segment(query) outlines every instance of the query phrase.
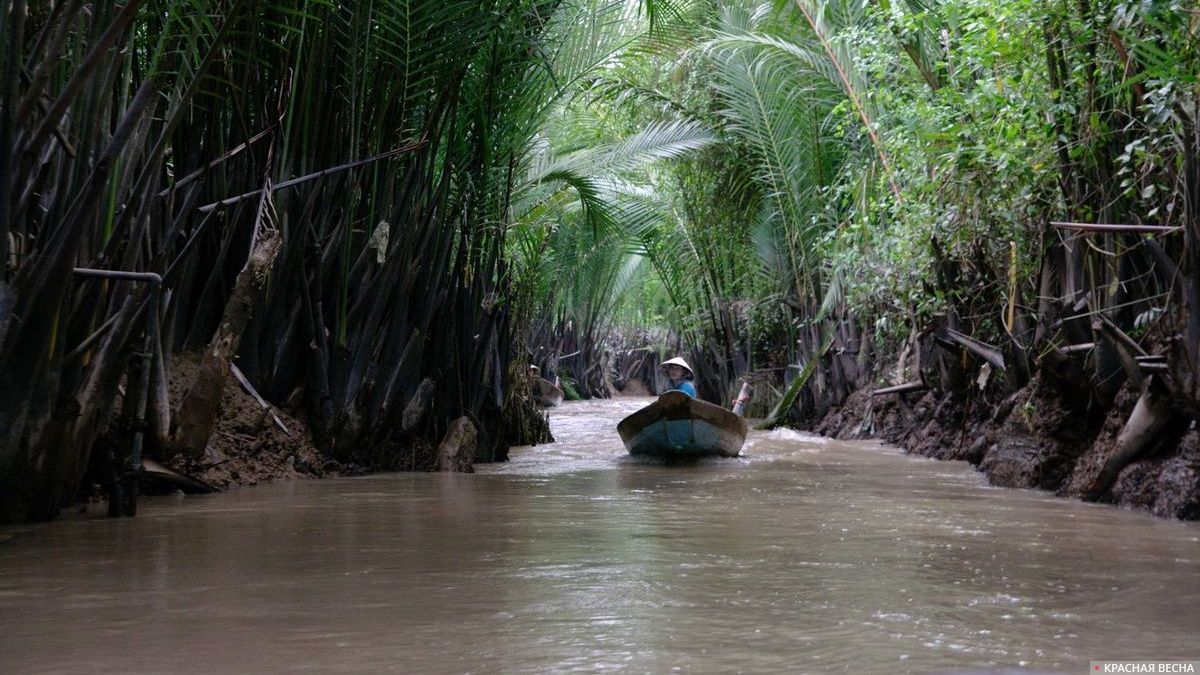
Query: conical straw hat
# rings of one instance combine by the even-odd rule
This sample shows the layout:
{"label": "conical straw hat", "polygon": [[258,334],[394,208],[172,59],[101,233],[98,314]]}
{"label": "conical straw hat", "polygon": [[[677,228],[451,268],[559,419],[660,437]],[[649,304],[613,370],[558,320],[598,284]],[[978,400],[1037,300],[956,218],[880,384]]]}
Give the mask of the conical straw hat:
{"label": "conical straw hat", "polygon": [[690,374],[694,374],[694,372],[684,359],[680,357],[676,357],[660,363],[660,367],[665,368],[670,365],[677,365],[685,369]]}

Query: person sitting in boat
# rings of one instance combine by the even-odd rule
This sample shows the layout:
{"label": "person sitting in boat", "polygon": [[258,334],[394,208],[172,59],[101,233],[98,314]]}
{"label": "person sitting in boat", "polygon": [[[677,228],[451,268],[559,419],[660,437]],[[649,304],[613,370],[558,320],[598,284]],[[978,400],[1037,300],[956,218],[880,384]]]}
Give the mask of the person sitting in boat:
{"label": "person sitting in boat", "polygon": [[675,357],[666,361],[661,364],[670,383],[668,391],[678,390],[693,398],[698,396],[694,385],[691,381],[694,376],[692,370],[685,360],[679,357]]}

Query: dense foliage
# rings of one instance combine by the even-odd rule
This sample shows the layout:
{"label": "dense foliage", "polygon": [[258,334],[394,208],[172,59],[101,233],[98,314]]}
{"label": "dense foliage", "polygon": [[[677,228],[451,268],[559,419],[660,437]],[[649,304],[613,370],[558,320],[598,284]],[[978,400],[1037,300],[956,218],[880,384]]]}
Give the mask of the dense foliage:
{"label": "dense foliage", "polygon": [[[528,307],[515,304],[507,241],[511,213],[523,219],[552,197],[537,187],[572,170],[546,161],[538,133],[562,98],[624,42],[638,8],[610,2],[409,2],[402,0],[283,0],[273,1],[117,0],[38,2],[14,0],[0,10],[0,260],[0,513],[5,518],[46,518],[74,496],[98,436],[111,426],[123,442],[146,430],[150,450],[164,456],[203,454],[232,360],[269,400],[300,404],[321,447],[336,457],[384,467],[398,465],[413,443],[435,443],[452,417],[466,415],[480,427],[480,460],[503,457],[508,443],[506,398],[514,336]],[[174,350],[204,349],[198,375],[172,407],[166,387]],[[71,273],[77,267],[159,274],[163,286],[86,278]],[[128,457],[116,457],[111,473],[128,472]]]}
{"label": "dense foliage", "polygon": [[[324,451],[344,459],[392,467],[406,446],[435,442],[453,417],[467,415],[481,428],[481,459],[503,458],[527,361],[562,376],[580,396],[606,396],[629,369],[630,337],[692,354],[705,397],[723,400],[737,377],[756,376],[769,388],[792,383],[779,416],[829,407],[872,381],[913,379],[952,392],[966,391],[983,361],[1005,362],[1003,391],[1016,391],[1043,372],[1094,410],[1107,410],[1126,381],[1140,388],[1155,419],[1195,419],[1200,404],[1200,10],[1182,1],[787,0],[423,2],[400,0],[57,0],[7,0],[0,15],[0,260],[0,512],[9,518],[46,517],[74,496],[97,436],[112,425],[126,436],[139,432],[147,407],[151,452],[202,453],[231,362],[270,400],[300,405]],[[172,410],[165,388],[173,351],[204,349],[198,376]],[[84,279],[75,267],[158,274],[162,285]],[[947,348],[914,369],[908,361],[933,335]],[[1139,366],[1154,349],[1166,363]]]}
{"label": "dense foliage", "polygon": [[[737,352],[740,371],[767,356],[755,336],[784,340],[789,361],[808,361],[832,336],[840,348],[868,349],[843,343],[850,333],[862,333],[880,344],[894,344],[940,320],[1013,350],[1021,372],[1044,351],[1060,302],[1074,307],[1086,293],[1093,312],[1107,307],[1128,331],[1137,317],[1161,317],[1187,302],[1167,302],[1175,268],[1192,269],[1195,250],[1196,9],[1179,2],[990,3],[972,0],[877,2],[850,0],[772,2],[693,4],[686,18],[689,27],[628,56],[596,79],[588,104],[632,127],[666,119],[696,120],[715,130],[715,143],[699,153],[645,176],[666,209],[666,222],[636,243],[658,272],[660,297],[630,296],[640,306],[673,308],[661,315],[694,345],[709,348],[707,359],[731,361]],[[1112,231],[1095,238],[1050,224],[1054,222],[1149,225],[1183,228],[1151,240],[1134,231]],[[1072,288],[1047,289],[1048,264],[1070,268]],[[749,322],[728,319],[730,305]]]}

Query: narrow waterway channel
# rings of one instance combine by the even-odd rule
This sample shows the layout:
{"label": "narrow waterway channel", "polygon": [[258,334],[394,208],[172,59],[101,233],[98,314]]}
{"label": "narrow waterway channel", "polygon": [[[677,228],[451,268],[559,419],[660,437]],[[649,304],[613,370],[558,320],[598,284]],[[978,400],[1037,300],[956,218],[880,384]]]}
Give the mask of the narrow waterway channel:
{"label": "narrow waterway channel", "polygon": [[1200,526],[1030,492],[990,488],[968,465],[911,458],[880,444],[834,442],[789,431],[753,432],[742,458],[679,466],[649,464],[627,458],[613,427],[645,399],[568,404],[551,412],[556,444],[514,450],[512,461],[465,474],[401,474],[261,486],[208,497],[146,499],[137,519],[121,520],[76,516],[45,525],[0,530],[0,672],[100,671],[253,672],[306,669],[319,671],[490,672],[589,670],[752,672],[1033,670],[1082,673],[1090,659],[1200,660]]}

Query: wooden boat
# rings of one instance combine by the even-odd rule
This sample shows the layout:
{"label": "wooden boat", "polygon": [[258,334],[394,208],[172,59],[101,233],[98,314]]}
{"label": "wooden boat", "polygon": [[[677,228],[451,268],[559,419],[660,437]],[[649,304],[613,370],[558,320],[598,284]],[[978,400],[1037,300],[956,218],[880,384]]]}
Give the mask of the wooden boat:
{"label": "wooden boat", "polygon": [[630,454],[671,458],[698,458],[708,456],[737,457],[748,433],[748,425],[745,419],[718,406],[692,398],[681,392],[668,390],[656,401],[625,418],[618,425],[618,431]]}
{"label": "wooden boat", "polygon": [[555,407],[561,404],[564,398],[564,393],[562,389],[553,383],[545,379],[538,376],[531,376],[531,387],[534,399],[537,404],[543,407]]}

